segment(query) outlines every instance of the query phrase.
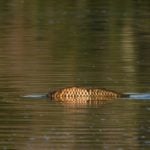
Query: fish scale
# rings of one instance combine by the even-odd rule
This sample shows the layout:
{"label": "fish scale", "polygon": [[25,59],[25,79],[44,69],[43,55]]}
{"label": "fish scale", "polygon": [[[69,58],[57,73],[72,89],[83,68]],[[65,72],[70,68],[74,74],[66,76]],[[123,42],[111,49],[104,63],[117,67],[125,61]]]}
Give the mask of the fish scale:
{"label": "fish scale", "polygon": [[56,90],[56,91],[51,92],[50,91],[48,95],[51,99],[59,101],[74,102],[81,102],[85,103],[85,102],[93,100],[93,101],[96,100],[111,100],[115,99],[119,97],[123,97],[123,94],[118,93],[110,90],[108,90],[97,88],[91,88],[75,87],[67,87],[69,88],[64,88]]}

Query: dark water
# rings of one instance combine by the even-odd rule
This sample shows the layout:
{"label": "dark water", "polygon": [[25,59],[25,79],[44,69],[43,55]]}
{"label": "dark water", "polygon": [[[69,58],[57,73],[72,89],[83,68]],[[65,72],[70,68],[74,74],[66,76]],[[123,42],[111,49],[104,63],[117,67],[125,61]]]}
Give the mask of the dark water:
{"label": "dark water", "polygon": [[107,88],[122,92],[132,92],[136,93],[143,92],[150,92],[150,47],[149,43],[150,39],[150,0],[102,1],[92,1],[88,0],[72,1],[67,0],[61,1],[57,0],[53,1],[44,0],[44,1],[15,0],[11,1],[1,0],[0,3],[0,149],[5,150],[29,150],[70,149],[74,150],[78,149],[131,150],[146,150],[150,148],[150,102],[147,100],[119,100],[112,102],[103,104],[79,105],[58,103],[45,99],[36,100],[22,98],[23,95],[37,93],[45,93],[50,89],[76,85],[85,86],[94,86]]}

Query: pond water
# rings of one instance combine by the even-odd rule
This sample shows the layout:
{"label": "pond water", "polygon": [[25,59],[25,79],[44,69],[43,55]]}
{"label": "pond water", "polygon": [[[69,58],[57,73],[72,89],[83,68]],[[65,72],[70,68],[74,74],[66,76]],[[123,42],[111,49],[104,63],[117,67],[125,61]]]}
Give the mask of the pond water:
{"label": "pond water", "polygon": [[28,94],[40,94],[47,93],[50,89],[54,89],[69,86],[81,86],[100,87],[114,90],[125,93],[129,92],[140,93],[150,93],[150,47],[149,43],[150,39],[150,0],[103,1],[92,1],[88,0],[72,1],[67,0],[61,1],[57,0],[53,1],[43,1],[15,0],[9,1],[1,0],[0,3],[0,149],[5,150],[26,150],[73,149],[71,150],[82,149],[127,150],[145,150],[150,148],[150,104],[149,100],[123,100],[119,99],[109,103],[101,104],[90,104],[78,105],[53,102],[45,98],[37,99],[28,99],[21,97]]}

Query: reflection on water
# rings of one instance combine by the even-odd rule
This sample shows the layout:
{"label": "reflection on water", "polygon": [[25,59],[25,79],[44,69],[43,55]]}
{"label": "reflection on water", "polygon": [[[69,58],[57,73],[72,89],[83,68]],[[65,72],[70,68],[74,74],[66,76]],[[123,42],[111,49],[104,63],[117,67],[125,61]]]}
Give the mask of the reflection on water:
{"label": "reflection on water", "polygon": [[45,99],[35,100],[22,98],[23,95],[37,93],[45,93],[54,88],[79,85],[103,87],[121,92],[150,92],[149,81],[150,72],[149,49],[150,33],[149,28],[150,24],[149,20],[150,16],[149,8],[150,0],[138,1],[128,1],[123,2],[105,1],[75,1],[73,2],[66,0],[60,3],[60,1],[22,1],[18,0],[12,1],[2,1],[0,3],[0,149],[38,149],[113,149],[148,149],[150,144],[149,133],[149,101],[119,100],[101,105],[100,104],[84,105],[67,105]]}
{"label": "reflection on water", "polygon": [[4,118],[1,120],[1,135],[2,143],[1,145],[9,147],[14,147],[14,149],[53,149],[51,148],[58,149],[77,149],[84,148],[95,149],[99,148],[106,149],[118,149],[122,148],[126,149],[129,147],[137,149],[142,146],[148,146],[148,130],[148,116],[141,116],[148,113],[147,107],[148,103],[139,103],[132,101],[128,102],[124,101],[118,101],[114,103],[102,105],[79,106],[71,106],[65,105],[58,103],[53,103],[44,99],[40,101],[32,101],[34,100],[27,101],[22,99],[18,99],[17,104],[3,104],[3,111],[4,113],[6,108],[9,112],[3,114]]}

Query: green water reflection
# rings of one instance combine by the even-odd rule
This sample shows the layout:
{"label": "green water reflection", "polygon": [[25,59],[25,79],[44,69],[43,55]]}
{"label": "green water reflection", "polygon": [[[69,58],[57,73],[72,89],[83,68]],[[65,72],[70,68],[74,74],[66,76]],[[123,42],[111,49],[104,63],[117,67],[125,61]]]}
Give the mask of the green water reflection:
{"label": "green water reflection", "polygon": [[103,105],[77,106],[70,106],[61,104],[53,103],[47,100],[26,100],[19,97],[22,95],[37,93],[46,93],[51,88],[58,88],[66,86],[78,85],[103,87],[122,92],[150,92],[150,62],[149,58],[150,24],[150,0],[105,1],[94,1],[86,0],[74,1],[64,0],[64,1],[16,0],[9,1],[1,0],[0,3],[0,99],[0,149],[94,149],[148,149],[150,143],[149,136],[149,110],[150,106],[148,101],[118,101]]}

